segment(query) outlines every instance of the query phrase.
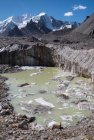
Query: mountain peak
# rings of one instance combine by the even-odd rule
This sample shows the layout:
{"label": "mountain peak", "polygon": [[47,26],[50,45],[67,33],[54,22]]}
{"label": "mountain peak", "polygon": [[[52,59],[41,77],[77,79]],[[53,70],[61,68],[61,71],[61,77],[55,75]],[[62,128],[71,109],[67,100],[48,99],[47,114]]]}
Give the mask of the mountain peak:
{"label": "mountain peak", "polygon": [[38,16],[45,16],[47,14],[45,12],[41,12]]}
{"label": "mountain peak", "polygon": [[32,18],[32,15],[27,13],[26,13],[21,16],[25,21],[25,19],[29,19]]}
{"label": "mountain peak", "polygon": [[33,16],[32,19],[33,22],[38,23],[40,21],[41,17],[45,17],[46,16],[47,18],[47,14],[43,12],[42,12],[36,16]]}
{"label": "mountain peak", "polygon": [[[35,16],[31,16],[31,14],[27,14],[27,13],[20,16],[11,16],[5,20],[4,21],[0,21],[0,34],[4,33],[2,32],[7,33],[4,31],[8,31],[6,32],[13,30],[13,35],[16,31],[18,34],[18,30],[25,30],[24,29],[25,27],[28,31],[28,32],[36,30],[33,28],[37,28],[37,30],[40,30],[44,32],[42,33],[47,33],[51,31],[60,30],[64,28],[72,28],[72,25],[74,25],[74,23],[65,22],[58,20],[53,17],[48,15],[44,12],[41,12],[41,13]],[[30,31],[29,28],[28,30],[29,27],[27,28],[27,26],[31,26],[30,27]],[[28,23],[30,24],[27,24]],[[18,29],[17,28],[18,26]]]}
{"label": "mountain peak", "polygon": [[9,17],[3,21],[1,22],[7,22],[5,21],[9,22],[12,22],[13,20],[13,16],[11,16]]}

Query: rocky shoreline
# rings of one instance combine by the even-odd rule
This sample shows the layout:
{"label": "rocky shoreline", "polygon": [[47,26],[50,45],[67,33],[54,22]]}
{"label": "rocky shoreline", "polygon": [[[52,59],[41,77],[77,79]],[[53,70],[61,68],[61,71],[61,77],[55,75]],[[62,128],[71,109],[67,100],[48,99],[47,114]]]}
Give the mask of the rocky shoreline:
{"label": "rocky shoreline", "polygon": [[17,72],[22,70],[18,68],[20,67],[18,66],[13,66],[5,64],[6,65],[2,64],[4,65],[0,65],[0,74],[5,73],[12,73]]}
{"label": "rocky shoreline", "polygon": [[[69,127],[67,128],[63,128],[63,126],[60,130],[60,128],[55,129],[47,128],[44,129],[38,126],[34,123],[34,119],[36,118],[32,117],[28,118],[27,116],[23,115],[21,115],[17,116],[14,111],[13,106],[12,106],[7,98],[8,94],[7,92],[9,88],[5,85],[6,78],[0,76],[0,140],[38,140],[36,139],[41,140],[66,140],[64,139],[71,140],[94,140],[94,116],[84,119],[80,122],[78,122],[76,126]],[[16,69],[15,69],[16,71],[18,70]],[[12,72],[11,69],[10,72]]]}

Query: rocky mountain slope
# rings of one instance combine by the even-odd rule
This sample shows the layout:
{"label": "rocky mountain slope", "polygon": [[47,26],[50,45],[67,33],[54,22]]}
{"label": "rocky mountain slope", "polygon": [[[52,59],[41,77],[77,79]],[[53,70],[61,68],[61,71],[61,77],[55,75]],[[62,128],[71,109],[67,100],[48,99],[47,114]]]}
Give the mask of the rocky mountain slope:
{"label": "rocky mountain slope", "polygon": [[82,24],[73,31],[76,32],[88,35],[94,35],[94,15],[93,13],[90,17],[88,16]]}
{"label": "rocky mountain slope", "polygon": [[[94,43],[91,38],[94,38],[94,14],[90,15],[92,16],[87,16],[83,23],[81,24],[76,28],[72,29],[67,29],[67,30],[65,29],[53,32],[50,32],[50,33],[43,36],[43,39],[48,41],[49,42],[53,42],[54,40],[58,40],[62,43],[73,43],[74,45],[75,41],[77,43],[84,42],[88,42],[85,44],[89,44],[85,46],[87,47],[86,48],[88,47],[89,49],[92,45],[93,46]],[[81,47],[84,48],[84,46],[79,46],[80,49]]]}
{"label": "rocky mountain slope", "polygon": [[[63,21],[58,20],[51,16],[49,16],[45,13],[40,13],[39,15],[35,16],[28,15],[26,14],[18,17],[14,17],[12,16],[3,21],[0,21],[0,35],[6,36],[10,35],[10,33],[11,31],[11,35],[17,36],[22,35],[34,35],[39,34],[40,36],[40,32],[42,34],[48,33],[52,31],[54,31],[61,30],[66,28],[69,29],[75,27],[77,27],[79,24],[77,22],[73,22]],[[15,29],[15,33],[14,30],[15,26],[17,30],[17,33]],[[13,34],[12,32],[13,30]]]}
{"label": "rocky mountain slope", "polygon": [[[5,29],[6,31],[7,26],[8,26],[12,29],[16,26],[18,26],[19,30],[20,29],[26,26],[27,24],[31,19],[32,18],[31,15],[24,14],[24,15],[16,17],[11,16],[6,19],[2,21],[0,21],[0,33],[2,33]],[[12,24],[14,25],[11,25]]]}

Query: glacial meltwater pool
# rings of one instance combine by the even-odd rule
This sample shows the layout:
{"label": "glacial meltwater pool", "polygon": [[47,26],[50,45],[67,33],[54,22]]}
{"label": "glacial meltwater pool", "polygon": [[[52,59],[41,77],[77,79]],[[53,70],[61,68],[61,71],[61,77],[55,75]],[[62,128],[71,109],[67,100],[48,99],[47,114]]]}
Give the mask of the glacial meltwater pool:
{"label": "glacial meltwater pool", "polygon": [[[4,74],[2,75],[9,78],[6,82],[6,83],[9,87],[9,95],[8,97],[13,106],[16,113],[19,114],[25,114],[28,116],[34,116],[36,117],[36,121],[38,124],[45,125],[50,125],[50,123],[55,122],[61,122],[63,126],[75,125],[77,122],[84,118],[92,115],[92,111],[94,108],[94,89],[92,84],[90,80],[82,77],[78,77],[78,76],[68,72],[63,72],[60,68],[50,67],[33,67],[29,68],[27,67],[27,70],[22,71],[17,73]],[[26,68],[26,67],[22,67],[23,69]]]}

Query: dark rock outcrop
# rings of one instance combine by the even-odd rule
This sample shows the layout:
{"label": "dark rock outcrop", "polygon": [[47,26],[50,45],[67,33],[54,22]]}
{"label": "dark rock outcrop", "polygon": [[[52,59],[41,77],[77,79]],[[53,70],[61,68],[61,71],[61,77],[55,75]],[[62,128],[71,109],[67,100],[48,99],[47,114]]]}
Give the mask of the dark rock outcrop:
{"label": "dark rock outcrop", "polygon": [[8,46],[1,49],[0,50],[0,64],[4,64],[17,65],[22,66],[20,65],[37,66],[52,66],[54,65],[52,56],[51,52],[52,53],[50,48],[46,47],[44,44],[40,43],[36,43],[31,45],[15,44],[11,44]]}
{"label": "dark rock outcrop", "polygon": [[20,30],[24,36],[28,36],[32,35],[37,36],[43,35],[43,34],[51,32],[51,30],[46,27],[45,26],[43,22],[42,21],[41,19],[38,23],[36,23],[31,20],[29,24],[28,22],[27,24],[28,25]]}
{"label": "dark rock outcrop", "polygon": [[27,23],[27,26],[21,29],[21,31],[25,36],[36,35],[34,36],[38,35],[41,35],[42,33],[43,32],[39,29],[38,25],[31,20],[30,23]]}
{"label": "dark rock outcrop", "polygon": [[8,36],[19,36],[17,37],[22,36],[23,36],[23,34],[20,29],[19,29],[16,25],[13,29],[8,32]]}

